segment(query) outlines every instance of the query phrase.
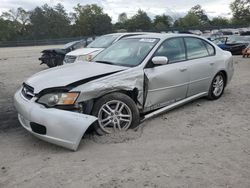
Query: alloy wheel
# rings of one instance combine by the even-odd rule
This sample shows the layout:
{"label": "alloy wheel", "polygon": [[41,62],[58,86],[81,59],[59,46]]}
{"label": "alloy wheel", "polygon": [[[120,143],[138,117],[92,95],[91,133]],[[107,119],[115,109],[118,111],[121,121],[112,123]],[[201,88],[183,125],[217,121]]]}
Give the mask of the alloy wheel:
{"label": "alloy wheel", "polygon": [[124,102],[117,100],[113,100],[103,104],[98,113],[98,121],[101,129],[105,132],[110,134],[110,133],[118,131],[126,131],[130,126],[132,122],[132,114],[131,110]]}
{"label": "alloy wheel", "polygon": [[216,97],[220,96],[223,91],[224,87],[224,80],[223,76],[219,74],[219,75],[216,76],[213,82],[213,93]]}

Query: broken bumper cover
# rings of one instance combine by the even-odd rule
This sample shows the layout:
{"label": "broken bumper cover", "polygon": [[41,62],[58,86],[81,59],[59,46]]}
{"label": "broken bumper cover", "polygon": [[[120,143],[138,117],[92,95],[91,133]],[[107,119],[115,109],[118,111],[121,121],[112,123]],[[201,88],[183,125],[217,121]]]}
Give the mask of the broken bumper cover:
{"label": "broken bumper cover", "polygon": [[96,121],[97,118],[93,116],[78,113],[52,108],[47,108],[31,100],[28,100],[23,97],[20,90],[14,95],[14,104],[18,112],[18,118],[22,126],[31,133],[37,137],[45,141],[67,148],[73,150],[77,150],[79,144],[85,132],[92,123]]}

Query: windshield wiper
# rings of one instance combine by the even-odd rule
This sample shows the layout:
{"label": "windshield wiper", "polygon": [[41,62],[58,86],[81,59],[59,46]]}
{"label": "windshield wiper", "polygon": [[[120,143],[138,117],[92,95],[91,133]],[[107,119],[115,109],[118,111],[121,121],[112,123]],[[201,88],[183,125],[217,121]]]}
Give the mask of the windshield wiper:
{"label": "windshield wiper", "polygon": [[114,65],[114,63],[107,61],[96,61],[94,62],[106,64]]}

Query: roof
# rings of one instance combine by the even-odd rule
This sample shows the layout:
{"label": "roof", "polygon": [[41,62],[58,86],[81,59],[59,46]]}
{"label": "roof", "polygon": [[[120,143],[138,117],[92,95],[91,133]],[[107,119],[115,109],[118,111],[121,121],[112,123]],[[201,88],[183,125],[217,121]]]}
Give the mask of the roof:
{"label": "roof", "polygon": [[135,34],[133,35],[139,34],[137,35],[150,34],[155,34],[157,33],[149,32],[121,32],[119,33],[112,33],[104,35],[102,36],[116,35],[117,35],[121,36]]}
{"label": "roof", "polygon": [[163,40],[168,38],[175,37],[190,37],[190,36],[198,38],[204,38],[193,34],[186,34],[170,33],[172,34],[166,33],[148,33],[150,34],[141,35],[133,36],[127,38],[154,38],[163,39]]}

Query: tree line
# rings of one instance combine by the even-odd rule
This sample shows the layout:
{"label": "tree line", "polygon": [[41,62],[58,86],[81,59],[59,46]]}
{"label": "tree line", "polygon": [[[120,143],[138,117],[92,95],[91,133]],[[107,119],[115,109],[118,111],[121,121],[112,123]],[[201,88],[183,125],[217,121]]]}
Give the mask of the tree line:
{"label": "tree line", "polygon": [[53,7],[49,6],[46,4],[40,7],[37,7],[32,10],[28,11],[20,7],[15,10],[10,10],[1,14],[0,19],[0,41],[27,40],[66,38],[71,37],[100,35],[112,32],[121,31],[166,31],[175,28],[186,28],[199,27],[201,28],[213,26],[227,27],[234,26],[245,26],[250,23],[250,0],[235,0],[229,5],[232,12],[232,18],[228,19],[220,16],[210,19],[200,5],[197,5],[191,8],[185,16],[174,20],[171,16],[165,14],[157,15],[152,20],[144,10],[140,10],[129,19],[126,13],[121,13],[118,17],[118,23],[113,24],[110,16],[104,12],[102,8],[95,4],[87,5],[83,6],[79,4],[75,7],[73,12],[69,13],[65,10],[64,6],[60,3]]}

